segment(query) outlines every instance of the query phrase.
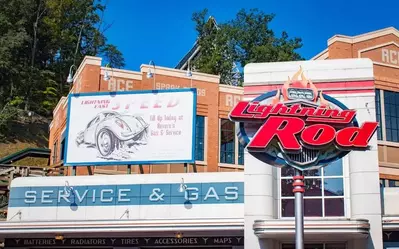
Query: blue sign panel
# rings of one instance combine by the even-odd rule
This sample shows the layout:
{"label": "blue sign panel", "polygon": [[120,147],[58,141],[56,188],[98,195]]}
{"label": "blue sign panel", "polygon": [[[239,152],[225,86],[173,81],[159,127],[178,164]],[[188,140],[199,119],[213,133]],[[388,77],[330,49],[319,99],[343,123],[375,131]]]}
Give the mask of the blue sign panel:
{"label": "blue sign panel", "polygon": [[384,242],[384,249],[399,249],[399,242]]}
{"label": "blue sign panel", "polygon": [[65,206],[75,205],[80,206],[104,206],[127,205],[159,205],[182,204],[188,203],[197,204],[236,204],[244,202],[244,182],[218,182],[216,183],[198,183],[186,184],[187,188],[183,193],[179,191],[180,184],[146,184],[112,185],[76,186],[67,187],[63,186],[23,187],[12,187],[10,193],[9,207],[42,207]]}

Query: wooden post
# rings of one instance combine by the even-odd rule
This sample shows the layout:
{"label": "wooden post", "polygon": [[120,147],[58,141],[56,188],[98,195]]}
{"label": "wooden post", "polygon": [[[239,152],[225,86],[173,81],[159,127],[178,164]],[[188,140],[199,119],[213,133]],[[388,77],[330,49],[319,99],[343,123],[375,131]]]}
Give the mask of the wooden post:
{"label": "wooden post", "polygon": [[89,175],[93,175],[93,170],[92,172],[91,166],[87,166],[88,171]]}
{"label": "wooden post", "polygon": [[197,169],[195,161],[193,164],[193,170],[196,174],[197,173]]}
{"label": "wooden post", "polygon": [[139,166],[140,174],[144,174],[144,170],[142,164],[139,164]]}

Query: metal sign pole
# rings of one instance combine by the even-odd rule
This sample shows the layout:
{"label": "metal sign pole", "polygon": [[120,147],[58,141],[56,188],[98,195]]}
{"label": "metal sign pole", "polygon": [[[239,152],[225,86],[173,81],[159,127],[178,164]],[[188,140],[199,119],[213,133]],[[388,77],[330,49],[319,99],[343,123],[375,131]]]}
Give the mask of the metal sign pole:
{"label": "metal sign pole", "polygon": [[295,241],[296,249],[304,249],[304,203],[303,198],[305,190],[304,185],[304,178],[301,171],[297,169],[295,169],[295,175],[293,178],[293,190],[295,197]]}

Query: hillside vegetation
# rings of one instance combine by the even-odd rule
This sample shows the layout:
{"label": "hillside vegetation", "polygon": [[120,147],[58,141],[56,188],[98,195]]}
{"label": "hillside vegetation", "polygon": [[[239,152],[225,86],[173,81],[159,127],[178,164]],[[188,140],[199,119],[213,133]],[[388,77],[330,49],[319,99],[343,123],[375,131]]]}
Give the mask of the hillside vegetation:
{"label": "hillside vegetation", "polygon": [[[48,148],[48,129],[50,120],[37,114],[32,113],[31,117],[24,111],[16,109],[8,110],[13,117],[13,118],[6,121],[0,122],[0,159],[14,153],[27,148]],[[49,160],[41,158],[26,158],[12,164],[18,165],[35,166],[46,166]],[[3,117],[0,112],[0,120]]]}

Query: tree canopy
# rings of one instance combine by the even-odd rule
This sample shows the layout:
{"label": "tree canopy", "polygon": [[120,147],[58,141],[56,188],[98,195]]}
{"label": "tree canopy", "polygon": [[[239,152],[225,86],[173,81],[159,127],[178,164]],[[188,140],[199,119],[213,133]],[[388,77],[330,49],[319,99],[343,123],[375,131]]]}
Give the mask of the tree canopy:
{"label": "tree canopy", "polygon": [[107,4],[97,0],[0,0],[1,5],[0,14],[0,31],[2,35],[0,39],[0,110],[10,107],[20,108],[26,111],[30,110],[48,117],[61,96],[69,92],[70,87],[66,82],[70,67],[74,64],[77,68],[85,55],[102,55],[114,67],[124,67],[124,60],[122,54],[114,45],[108,44],[104,33],[111,25],[104,22],[104,12]]}
{"label": "tree canopy", "polygon": [[244,9],[240,10],[232,20],[222,23],[217,23],[213,17],[208,18],[208,10],[205,9],[201,11],[193,13],[192,19],[195,23],[195,28],[198,34],[198,38],[197,42],[200,47],[199,54],[192,63],[195,70],[206,73],[221,75],[221,82],[225,84],[232,84],[234,73],[232,70],[235,66],[244,66],[249,63],[260,62],[269,62],[299,60],[303,59],[296,50],[302,47],[302,42],[300,38],[290,38],[286,31],[282,32],[281,36],[276,36],[274,31],[268,26],[275,16],[274,14],[267,14],[257,9],[251,9],[248,11]]}

